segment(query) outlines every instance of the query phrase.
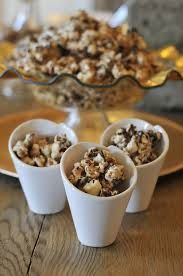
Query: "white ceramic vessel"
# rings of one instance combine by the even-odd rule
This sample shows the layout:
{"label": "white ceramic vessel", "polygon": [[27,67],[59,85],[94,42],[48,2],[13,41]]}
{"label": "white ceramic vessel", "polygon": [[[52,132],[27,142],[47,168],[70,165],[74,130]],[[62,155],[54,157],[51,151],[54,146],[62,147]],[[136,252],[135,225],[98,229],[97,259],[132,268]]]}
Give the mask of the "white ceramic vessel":
{"label": "white ceramic vessel", "polygon": [[169,140],[168,136],[166,132],[162,127],[158,125],[154,126],[145,121],[138,119],[133,118],[131,119],[124,119],[109,126],[104,132],[101,138],[101,144],[107,147],[110,145],[110,139],[112,135],[116,132],[116,130],[122,127],[126,128],[130,124],[134,124],[138,130],[146,130],[151,129],[155,131],[158,131],[162,133],[162,141],[159,150],[160,153],[157,159],[147,164],[137,166],[138,178],[137,183],[127,207],[127,212],[131,213],[143,211],[147,209],[151,201],[152,196],[163,164],[169,148]]}
{"label": "white ceramic vessel", "polygon": [[27,133],[35,133],[39,135],[48,136],[53,136],[57,134],[66,134],[68,138],[73,144],[77,143],[78,139],[72,129],[68,128],[65,124],[57,124],[51,121],[43,119],[35,119],[23,123],[16,128],[11,135],[9,139],[9,151],[18,175],[21,185],[27,201],[29,207],[32,212],[40,214],[52,214],[60,211],[65,207],[66,196],[64,186],[61,179],[60,172],[59,164],[48,167],[36,167],[26,164],[19,159],[13,151],[12,148],[18,140],[23,139]]}
{"label": "white ceramic vessel", "polygon": [[121,224],[125,210],[137,180],[137,170],[130,158],[117,148],[112,146],[107,149],[125,166],[127,179],[126,182],[127,188],[125,191],[118,195],[110,197],[100,197],[91,195],[83,192],[76,188],[68,179],[75,162],[80,161],[83,157],[85,152],[92,147],[106,148],[96,144],[92,143],[83,142],[70,147],[64,154],[61,161],[61,172],[66,192],[74,223],[79,241],[84,245],[94,247],[103,247],[112,244],[115,240]]}

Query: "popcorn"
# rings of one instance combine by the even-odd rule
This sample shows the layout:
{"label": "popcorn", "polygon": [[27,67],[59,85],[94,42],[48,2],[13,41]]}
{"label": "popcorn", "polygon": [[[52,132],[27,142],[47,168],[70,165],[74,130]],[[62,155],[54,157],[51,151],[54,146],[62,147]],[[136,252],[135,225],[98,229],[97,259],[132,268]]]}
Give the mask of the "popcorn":
{"label": "popcorn", "polygon": [[132,124],[130,124],[126,129],[124,128],[117,129],[114,135],[111,137],[110,144],[114,145],[118,147],[129,155],[133,161],[137,166],[140,165],[148,163],[154,160],[158,157],[158,147],[161,142],[162,135],[160,132],[156,132],[152,130],[142,131],[138,131],[136,127]]}
{"label": "popcorn", "polygon": [[61,157],[60,147],[59,143],[55,142],[54,142],[51,147],[51,152],[52,150],[51,154],[51,158],[56,159],[60,159]]}
{"label": "popcorn", "polygon": [[124,75],[130,75],[135,77],[140,80],[146,80],[155,73],[159,72],[163,65],[159,62],[148,48],[144,40],[134,28],[130,30],[126,24],[112,29],[106,22],[100,21],[90,16],[84,11],[80,11],[79,13],[71,17],[58,28],[49,27],[41,32],[20,40],[16,48],[10,63],[17,68],[34,75],[38,73],[44,76],[48,75],[52,76],[67,72],[75,75],[82,81],[86,83],[92,83],[101,84],[110,83]]}
{"label": "popcorn", "polygon": [[92,194],[90,195],[95,195],[97,196],[100,192],[102,187],[99,180],[92,179],[90,182],[84,185],[83,190],[87,193]]}
{"label": "popcorn", "polygon": [[34,160],[35,162],[38,167],[44,167],[45,165],[46,160],[44,156],[42,155],[40,155],[34,158]]}
{"label": "popcorn", "polygon": [[[157,59],[153,52],[148,48],[142,37],[138,34],[137,30],[128,28],[127,24],[112,29],[106,22],[99,21],[93,18],[83,11],[79,13],[71,17],[58,28],[52,27],[45,29],[40,33],[29,36],[21,40],[17,45],[9,64],[14,67],[32,77],[39,78],[46,81],[50,77],[56,76],[64,73],[68,73],[74,75],[83,83],[104,85],[114,83],[116,79],[126,75],[134,77],[142,83],[159,72],[164,68],[162,61]],[[133,90],[134,95],[133,100],[137,99],[141,88],[133,85],[129,82],[123,81],[114,87],[104,89],[103,92],[100,88],[84,87],[78,84],[74,79],[65,77],[59,82],[47,87],[38,86],[34,89],[33,94],[38,101],[47,105],[59,107],[66,107],[75,106],[84,109],[114,107],[119,106],[128,102],[131,94],[129,91]]]}
{"label": "popcorn", "polygon": [[135,136],[132,136],[132,137],[129,143],[127,144],[126,149],[129,154],[133,154],[137,152],[138,150],[138,146],[137,145]]}
{"label": "popcorn", "polygon": [[31,158],[28,156],[26,156],[22,158],[22,161],[27,164],[33,166],[35,165],[35,161]]}
{"label": "popcorn", "polygon": [[23,141],[18,141],[13,148],[13,151],[16,152],[16,153],[19,158],[23,158],[27,156],[28,152],[28,150],[26,146],[25,146]]}
{"label": "popcorn", "polygon": [[42,146],[41,145],[40,149],[43,155],[49,159],[49,158],[51,155],[51,145],[49,144],[47,144]]}
{"label": "popcorn", "polygon": [[99,168],[97,165],[96,167],[94,161],[90,160],[88,160],[88,162],[85,166],[85,170],[86,176],[90,177],[94,179],[98,178],[100,174]]}
{"label": "popcorn", "polygon": [[73,175],[75,179],[75,181],[78,181],[82,176],[84,172],[84,168],[81,166],[79,162],[78,162],[74,164],[74,168],[72,172],[73,172]]}
{"label": "popcorn", "polygon": [[32,134],[29,133],[27,134],[26,135],[26,136],[24,140],[24,145],[28,147],[32,144],[35,143],[36,143],[35,134],[31,133]]}
{"label": "popcorn", "polygon": [[110,182],[112,182],[115,178],[115,180],[124,179],[124,167],[121,165],[114,165],[110,167],[105,174],[105,179],[109,181]]}
{"label": "popcorn", "polygon": [[99,196],[113,196],[120,193],[124,190],[125,170],[123,165],[119,164],[118,160],[114,157],[111,154],[108,150],[99,149],[95,147],[90,149],[84,154],[84,158],[79,162],[75,163],[71,173],[69,179],[73,185],[84,192],[92,195]]}
{"label": "popcorn", "polygon": [[104,159],[100,153],[99,153],[93,158],[94,162],[100,163],[99,164],[104,162]]}
{"label": "popcorn", "polygon": [[59,164],[60,160],[60,159],[67,148],[71,146],[71,142],[68,140],[66,135],[65,134],[59,135],[57,135],[53,137],[40,137],[34,133],[28,133],[23,140],[20,140],[14,145],[13,150],[19,159],[20,159],[25,163],[32,166],[43,167],[48,167],[50,166]]}
{"label": "popcorn", "polygon": [[56,161],[53,159],[49,157],[48,158],[46,162],[46,167],[52,166],[53,165],[57,165],[57,161]]}
{"label": "popcorn", "polygon": [[30,152],[30,156],[32,157],[36,157],[40,155],[40,149],[39,144],[33,144],[31,149]]}

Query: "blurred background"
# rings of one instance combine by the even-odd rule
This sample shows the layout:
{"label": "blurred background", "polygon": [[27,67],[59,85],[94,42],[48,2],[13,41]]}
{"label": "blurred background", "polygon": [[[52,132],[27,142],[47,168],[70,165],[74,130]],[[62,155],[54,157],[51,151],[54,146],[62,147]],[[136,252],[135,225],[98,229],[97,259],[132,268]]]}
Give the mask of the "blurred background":
{"label": "blurred background", "polygon": [[153,47],[159,47],[166,44],[170,44],[174,43],[179,48],[183,48],[183,31],[182,33],[183,19],[182,15],[183,7],[183,0],[150,0],[115,0],[111,1],[105,0],[46,0],[0,0],[0,17],[1,23],[11,24],[16,15],[20,10],[23,3],[28,3],[32,2],[35,7],[34,8],[39,15],[39,19],[42,24],[59,22],[59,17],[61,16],[72,14],[79,9],[84,9],[91,12],[98,10],[106,13],[106,17],[111,15],[109,14],[114,12],[123,4],[128,7],[128,22],[139,30]]}

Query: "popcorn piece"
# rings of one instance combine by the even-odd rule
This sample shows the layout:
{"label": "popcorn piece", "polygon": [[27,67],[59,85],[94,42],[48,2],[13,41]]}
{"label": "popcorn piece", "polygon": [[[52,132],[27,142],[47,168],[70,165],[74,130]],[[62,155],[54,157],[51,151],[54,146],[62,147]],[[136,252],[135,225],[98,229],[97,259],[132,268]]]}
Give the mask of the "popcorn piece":
{"label": "popcorn piece", "polygon": [[46,160],[44,156],[42,155],[38,155],[40,156],[34,157],[33,161],[34,160],[36,165],[39,167],[44,167],[45,166],[45,162]]}
{"label": "popcorn piece", "polygon": [[71,174],[69,177],[69,181],[74,185],[76,184],[78,180],[74,175],[75,174]]}
{"label": "popcorn piece", "polygon": [[27,147],[31,146],[32,144],[36,143],[36,135],[33,133],[29,133],[27,134],[26,135],[26,136],[24,140],[24,145]]}
{"label": "popcorn piece", "polygon": [[148,144],[149,142],[148,138],[144,133],[141,138],[141,142],[144,144]]}
{"label": "popcorn piece", "polygon": [[136,141],[135,136],[132,136],[132,137],[129,143],[127,144],[126,149],[129,154],[132,154],[138,151],[138,147]]}
{"label": "popcorn piece", "polygon": [[40,149],[39,144],[34,144],[33,143],[32,148],[30,152],[30,156],[32,157],[36,157],[40,155]]}
{"label": "popcorn piece", "polygon": [[114,145],[118,145],[119,148],[122,149],[127,146],[128,142],[128,141],[127,137],[124,136],[122,132],[121,133],[119,129],[114,136],[113,134],[112,138],[111,136],[111,141]]}
{"label": "popcorn piece", "polygon": [[97,165],[96,167],[92,161],[90,164],[86,165],[84,169],[85,169],[86,176],[90,177],[95,179],[99,177],[100,173],[99,168]]}
{"label": "popcorn piece", "polygon": [[[100,195],[106,197],[112,196],[113,194],[111,193],[113,193],[112,189],[108,188],[102,188],[101,193]],[[118,195],[118,192],[117,193]],[[116,196],[116,193],[115,194]]]}
{"label": "popcorn piece", "polygon": [[126,129],[126,132],[131,136],[135,135],[137,131],[136,127],[134,125],[130,124],[129,124]]}
{"label": "popcorn piece", "polygon": [[29,157],[27,156],[26,156],[22,158],[22,161],[27,164],[33,166],[35,165],[35,161]]}
{"label": "popcorn piece", "polygon": [[38,143],[38,145],[41,147],[39,148],[46,146],[48,143],[46,139],[44,138],[39,138]]}
{"label": "popcorn piece", "polygon": [[83,189],[86,193],[97,196],[100,192],[102,187],[99,181],[100,180],[96,180],[94,179],[92,180],[83,187]]}
{"label": "popcorn piece", "polygon": [[58,142],[54,142],[52,145],[51,150],[51,158],[56,159],[57,159],[57,160],[61,158],[60,147],[59,143]]}
{"label": "popcorn piece", "polygon": [[98,168],[100,173],[104,173],[105,169],[108,165],[108,162],[107,162],[103,161],[105,162],[101,162],[98,164]]}
{"label": "popcorn piece", "polygon": [[116,162],[115,158],[111,155],[109,151],[105,150],[101,151],[103,152],[104,158],[106,162],[111,163],[109,162],[115,163],[116,163]]}
{"label": "popcorn piece", "polygon": [[87,52],[92,55],[95,56],[97,52],[97,48],[95,44],[93,43],[94,44],[90,44],[87,49]]}
{"label": "popcorn piece", "polygon": [[53,165],[57,165],[58,163],[53,159],[49,157],[48,158],[46,162],[46,167],[52,166]]}
{"label": "popcorn piece", "polygon": [[26,146],[25,146],[23,141],[18,141],[13,148],[13,150],[17,155],[19,158],[25,158],[23,157],[27,156],[28,152],[28,150]]}
{"label": "popcorn piece", "polygon": [[51,154],[51,145],[49,144],[45,144],[47,145],[44,145],[40,147],[41,153],[45,156],[49,158]]}
{"label": "popcorn piece", "polygon": [[92,159],[98,155],[99,151],[97,148],[93,147],[91,148],[85,153],[84,158],[85,159]]}
{"label": "popcorn piece", "polygon": [[79,162],[78,162],[74,164],[74,168],[72,172],[75,178],[76,183],[82,176],[84,172],[84,168],[81,166]]}
{"label": "popcorn piece", "polygon": [[104,162],[104,159],[100,153],[98,153],[93,159],[95,162],[100,163]]}
{"label": "popcorn piece", "polygon": [[110,167],[105,174],[105,179],[109,181],[109,182],[113,182],[111,181],[118,179],[123,179],[124,181],[124,166],[120,165],[114,165]]}

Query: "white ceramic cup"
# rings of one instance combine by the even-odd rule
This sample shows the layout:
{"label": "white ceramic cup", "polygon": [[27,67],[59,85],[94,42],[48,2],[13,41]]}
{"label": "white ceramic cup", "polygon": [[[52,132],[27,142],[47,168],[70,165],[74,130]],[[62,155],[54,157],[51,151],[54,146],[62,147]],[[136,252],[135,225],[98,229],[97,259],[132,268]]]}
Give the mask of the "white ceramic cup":
{"label": "white ceramic cup", "polygon": [[162,133],[162,142],[159,149],[160,153],[157,159],[147,164],[137,166],[138,178],[137,183],[127,207],[127,212],[132,213],[143,211],[147,209],[151,201],[152,196],[163,164],[169,148],[169,140],[168,136],[166,132],[162,127],[158,125],[154,126],[145,121],[138,119],[133,118],[131,119],[124,119],[115,123],[111,124],[104,132],[101,138],[101,144],[107,147],[110,145],[110,139],[112,135],[116,132],[116,130],[122,127],[126,128],[130,124],[134,124],[138,130],[146,130],[151,129],[155,131],[158,131]]}
{"label": "white ceramic cup", "polygon": [[35,119],[23,123],[16,128],[11,135],[9,139],[9,151],[18,175],[21,185],[27,201],[29,207],[32,212],[40,214],[52,214],[60,211],[64,208],[66,200],[66,196],[64,186],[60,174],[60,165],[55,165],[48,167],[37,167],[26,164],[20,160],[12,150],[13,147],[17,141],[23,139],[27,133],[35,133],[39,135],[48,136],[53,136],[59,134],[66,134],[69,140],[74,144],[78,141],[76,136],[72,129],[68,128],[64,123],[58,124],[49,120],[41,119]]}
{"label": "white ceramic cup", "polygon": [[61,162],[61,173],[73,219],[79,241],[84,245],[94,247],[103,247],[112,244],[115,240],[123,218],[125,210],[137,180],[137,170],[130,158],[118,149],[112,146],[107,149],[125,166],[127,178],[126,182],[127,188],[125,191],[118,195],[110,197],[100,197],[91,195],[83,192],[76,188],[68,179],[68,177],[73,169],[74,163],[83,159],[84,154],[89,148],[93,147],[106,148],[94,143],[83,142],[72,146],[64,153]]}

